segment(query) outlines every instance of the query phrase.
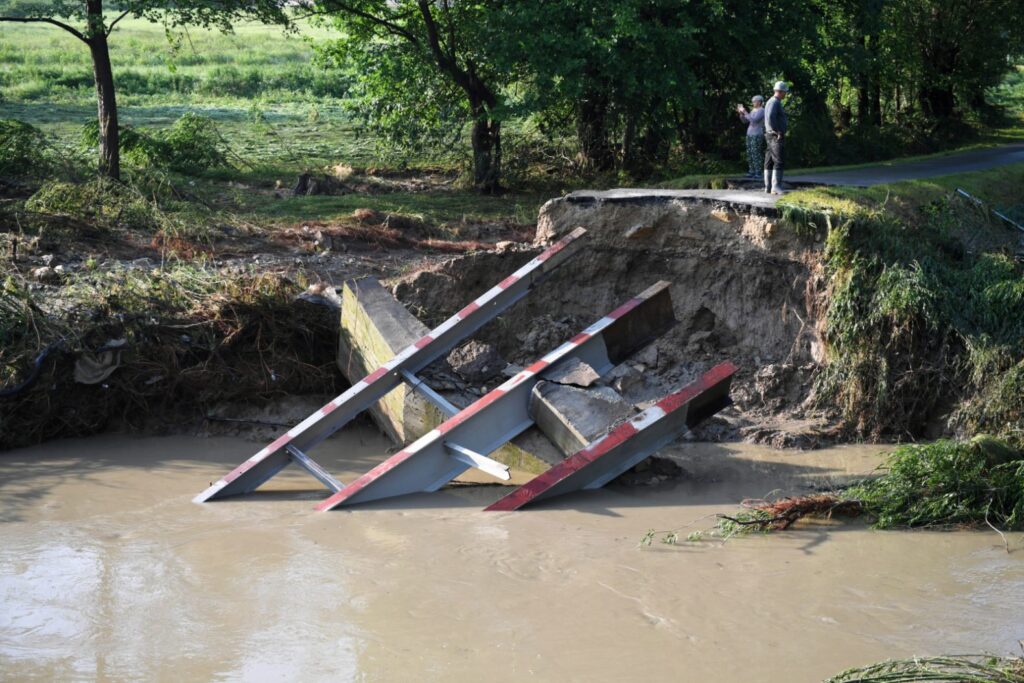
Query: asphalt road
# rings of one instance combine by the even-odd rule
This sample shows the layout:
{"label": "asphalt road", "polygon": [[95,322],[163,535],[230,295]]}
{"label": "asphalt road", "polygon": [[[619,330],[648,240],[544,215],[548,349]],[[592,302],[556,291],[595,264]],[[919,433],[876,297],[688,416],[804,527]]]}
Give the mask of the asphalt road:
{"label": "asphalt road", "polygon": [[[865,187],[881,184],[982,170],[1014,163],[1024,163],[1024,142],[999,147],[951,154],[917,161],[903,162],[898,160],[852,169],[823,173],[788,175],[784,178],[787,183]],[[717,190],[679,190],[624,188],[602,191],[577,191],[568,195],[567,200],[574,202],[596,201],[614,203],[679,200],[731,204],[769,210],[775,206],[780,197],[762,192],[756,179],[748,183],[757,186],[749,189]]]}
{"label": "asphalt road", "polygon": [[881,184],[982,170],[1008,164],[1024,162],[1024,142],[1001,147],[963,152],[911,162],[896,161],[840,171],[786,176],[787,182],[864,187]]}

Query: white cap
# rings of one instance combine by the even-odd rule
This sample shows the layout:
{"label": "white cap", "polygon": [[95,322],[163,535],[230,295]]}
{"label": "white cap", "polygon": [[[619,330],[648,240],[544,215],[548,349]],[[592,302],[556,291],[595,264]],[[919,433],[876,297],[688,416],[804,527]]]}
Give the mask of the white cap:
{"label": "white cap", "polygon": [[775,83],[773,90],[778,92],[779,91],[786,93],[790,92],[789,91],[789,86],[783,81],[779,81]]}
{"label": "white cap", "polygon": [[753,102],[762,102],[764,101],[764,97],[760,95],[755,95],[751,98]]}

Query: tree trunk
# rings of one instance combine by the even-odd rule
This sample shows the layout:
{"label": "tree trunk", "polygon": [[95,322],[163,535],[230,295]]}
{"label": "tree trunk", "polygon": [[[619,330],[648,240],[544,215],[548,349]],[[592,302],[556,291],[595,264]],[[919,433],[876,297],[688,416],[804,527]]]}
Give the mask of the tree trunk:
{"label": "tree trunk", "polygon": [[632,112],[627,112],[625,116],[623,135],[621,146],[621,164],[623,169],[628,169],[634,164],[636,127],[635,117]]}
{"label": "tree trunk", "polygon": [[501,157],[500,122],[489,118],[484,107],[473,107],[475,116],[472,128],[472,141],[474,184],[477,190],[484,193],[493,194],[501,190]]}
{"label": "tree trunk", "polygon": [[859,127],[864,127],[870,122],[870,85],[869,66],[867,58],[868,50],[868,36],[862,35],[860,40],[861,54],[861,61],[857,78],[857,122]]}
{"label": "tree trunk", "polygon": [[953,116],[956,102],[954,93],[951,88],[941,87],[927,87],[922,89],[920,97],[922,108],[941,126],[948,122]]}
{"label": "tree trunk", "polygon": [[882,111],[882,100],[881,73],[879,47],[880,36],[876,33],[870,36],[869,43],[869,52],[871,63],[870,75],[871,87],[870,103],[871,119],[871,123],[876,127],[881,127],[883,118]]}
{"label": "tree trunk", "polygon": [[102,27],[102,20],[100,17],[100,29],[89,36],[88,41],[92,57],[98,105],[99,141],[99,172],[115,180],[120,180],[120,163],[118,117],[113,76],[106,33]]}
{"label": "tree trunk", "polygon": [[881,128],[883,120],[881,88],[880,79],[875,77],[872,87],[871,107],[872,119],[872,124],[877,127]]}
{"label": "tree trunk", "polygon": [[602,93],[594,91],[580,99],[576,113],[576,130],[583,164],[588,170],[605,171],[614,168],[614,153],[608,139],[607,122],[607,97]]}

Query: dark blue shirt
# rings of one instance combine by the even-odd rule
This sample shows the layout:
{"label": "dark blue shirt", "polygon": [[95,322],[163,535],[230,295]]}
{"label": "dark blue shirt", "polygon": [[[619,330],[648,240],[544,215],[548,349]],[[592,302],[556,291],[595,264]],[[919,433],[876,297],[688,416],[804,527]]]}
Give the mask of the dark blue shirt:
{"label": "dark blue shirt", "polygon": [[787,118],[784,110],[782,101],[773,96],[769,98],[765,108],[765,123],[766,133],[772,133],[785,134],[787,130]]}

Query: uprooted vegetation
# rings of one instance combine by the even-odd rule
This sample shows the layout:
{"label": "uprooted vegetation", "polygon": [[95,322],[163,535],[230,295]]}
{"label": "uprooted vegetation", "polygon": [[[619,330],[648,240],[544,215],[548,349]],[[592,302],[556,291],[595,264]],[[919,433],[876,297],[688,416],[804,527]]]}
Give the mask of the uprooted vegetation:
{"label": "uprooted vegetation", "polygon": [[848,670],[828,679],[825,683],[908,683],[914,681],[931,681],[939,683],[1024,683],[1024,659],[1016,657],[1006,657],[957,655],[940,657],[920,657],[903,660],[892,660]]}
{"label": "uprooted vegetation", "polygon": [[687,541],[726,540],[738,535],[784,531],[803,520],[865,517],[876,529],[927,528],[989,528],[1012,531],[1024,530],[1024,452],[998,439],[979,435],[966,443],[946,439],[923,445],[911,444],[902,446],[889,455],[874,476],[837,491],[743,501],[738,512],[730,515],[720,514],[712,528],[691,530],[687,527],[659,531],[650,529],[641,540],[642,545],[649,545],[657,539],[666,544],[679,543],[683,531]]}
{"label": "uprooted vegetation", "polygon": [[[329,394],[337,391],[341,380],[334,368],[336,322],[328,311],[316,306],[296,306],[293,300],[306,284],[275,274],[251,271],[229,274],[183,265],[162,269],[121,269],[81,274],[54,299],[38,298],[24,280],[10,275],[0,286],[0,385],[6,388],[0,400],[0,444],[7,448],[52,438],[96,433],[109,425],[152,426],[196,418],[219,402],[236,400],[256,403],[293,394]],[[99,371],[83,384],[83,371],[99,367]],[[102,373],[103,366],[117,372]]]}

